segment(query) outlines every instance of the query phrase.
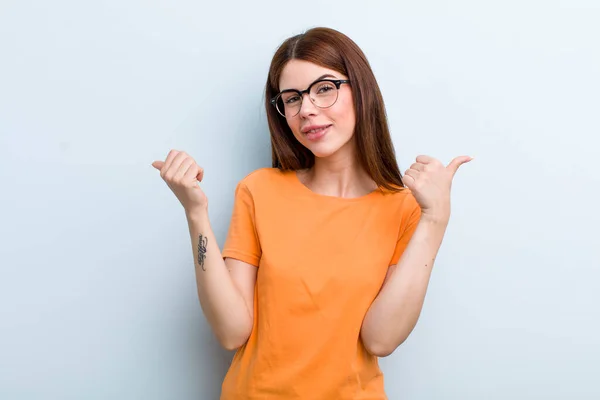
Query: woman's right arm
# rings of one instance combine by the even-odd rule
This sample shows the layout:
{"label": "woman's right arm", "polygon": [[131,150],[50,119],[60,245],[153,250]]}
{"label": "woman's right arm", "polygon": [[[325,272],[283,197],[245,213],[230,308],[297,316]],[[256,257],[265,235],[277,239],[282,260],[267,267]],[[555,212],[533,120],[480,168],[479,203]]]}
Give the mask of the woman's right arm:
{"label": "woman's right arm", "polygon": [[223,259],[209,222],[207,212],[197,212],[192,215],[186,213],[191,238],[199,300],[203,311],[214,332],[222,346],[229,350],[236,349],[245,343],[249,337],[253,327],[253,316],[254,287],[258,268],[243,261],[230,258]]}
{"label": "woman's right arm", "polygon": [[195,266],[198,295],[203,312],[218,340],[226,349],[233,350],[244,344],[249,337],[253,327],[253,316],[254,286],[256,281],[257,267],[242,261],[229,258],[224,260],[213,233],[208,216],[208,200],[198,184],[203,179],[203,171],[190,156],[183,152],[171,150],[164,162],[156,161],[151,164],[160,171],[160,175],[174,193],[184,208],[188,223]]}

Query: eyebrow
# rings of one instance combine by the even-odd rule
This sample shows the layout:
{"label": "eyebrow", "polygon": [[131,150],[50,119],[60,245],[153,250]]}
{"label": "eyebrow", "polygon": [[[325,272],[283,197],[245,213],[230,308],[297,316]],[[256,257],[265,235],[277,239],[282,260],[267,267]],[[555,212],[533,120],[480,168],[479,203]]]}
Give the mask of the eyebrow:
{"label": "eyebrow", "polygon": [[[311,82],[311,84],[322,79],[330,77],[333,78],[337,78],[337,77],[331,74],[325,74],[315,79]],[[282,92],[288,90],[298,90],[296,89],[286,88],[288,89],[283,89],[279,91]]]}
{"label": "eyebrow", "polygon": [[325,74],[321,76],[313,81],[313,82],[315,81],[329,77],[336,78],[334,75],[330,74]]}

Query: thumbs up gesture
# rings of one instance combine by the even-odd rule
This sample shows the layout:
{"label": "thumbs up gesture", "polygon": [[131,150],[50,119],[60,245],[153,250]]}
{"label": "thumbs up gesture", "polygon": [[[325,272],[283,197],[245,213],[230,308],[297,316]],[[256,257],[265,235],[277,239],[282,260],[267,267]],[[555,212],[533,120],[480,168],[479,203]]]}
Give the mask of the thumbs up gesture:
{"label": "thumbs up gesture", "polygon": [[160,171],[160,175],[178,199],[184,208],[186,213],[191,215],[198,211],[204,211],[207,209],[208,201],[206,196],[198,184],[203,178],[204,172],[202,168],[198,166],[194,159],[185,152],[175,150],[171,150],[164,161],[153,161],[152,166]]}
{"label": "thumbs up gesture", "polygon": [[459,167],[463,164],[471,161],[474,158],[467,156],[462,156],[454,158],[446,167],[437,159],[421,154],[405,173],[403,180],[404,184],[408,187],[421,207],[422,217],[429,218],[435,221],[442,222],[447,222],[450,216],[450,194],[452,181]]}

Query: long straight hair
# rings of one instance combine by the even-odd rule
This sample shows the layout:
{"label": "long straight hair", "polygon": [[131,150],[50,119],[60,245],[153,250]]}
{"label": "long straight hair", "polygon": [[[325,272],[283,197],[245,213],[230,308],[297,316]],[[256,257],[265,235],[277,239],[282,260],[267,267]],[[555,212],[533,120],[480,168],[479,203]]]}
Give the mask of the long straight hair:
{"label": "long straight hair", "polygon": [[383,99],[377,82],[366,56],[354,41],[342,33],[330,28],[318,27],[289,38],[283,42],[274,54],[270,67],[265,90],[265,99],[267,118],[271,137],[272,159],[272,166],[281,170],[298,170],[312,167],[315,161],[313,153],[296,140],[284,117],[280,115],[269,101],[279,92],[279,80],[283,69],[288,61],[293,59],[307,61],[338,72],[348,77],[351,86],[356,117],[356,123],[354,133],[358,160],[374,182],[380,187],[395,192],[404,188],[389,130]]}

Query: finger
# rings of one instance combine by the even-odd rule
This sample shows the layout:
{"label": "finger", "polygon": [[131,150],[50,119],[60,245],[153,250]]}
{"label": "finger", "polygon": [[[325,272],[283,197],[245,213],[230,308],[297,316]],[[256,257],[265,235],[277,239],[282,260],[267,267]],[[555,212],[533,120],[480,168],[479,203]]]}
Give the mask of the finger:
{"label": "finger", "polygon": [[185,182],[192,181],[194,181],[201,182],[201,181],[203,177],[203,168],[199,167],[195,162],[187,171],[185,174],[184,178],[183,178]]}
{"label": "finger", "polygon": [[163,167],[164,163],[163,161],[154,161],[151,165],[155,168],[159,170]]}
{"label": "finger", "polygon": [[418,179],[420,172],[411,168],[405,172],[405,176],[409,176],[410,177],[414,180]]}
{"label": "finger", "polygon": [[467,156],[460,156],[455,158],[450,162],[446,168],[454,175],[457,171],[458,169],[461,165],[470,161],[474,158],[473,157]]}
{"label": "finger", "polygon": [[420,172],[425,170],[425,164],[419,163],[413,163],[410,168],[416,170]]}
{"label": "finger", "polygon": [[182,180],[186,174],[189,169],[195,164],[194,160],[190,157],[186,157],[181,163],[178,169],[173,178],[175,182]]}
{"label": "finger", "polygon": [[172,180],[175,176],[177,173],[179,168],[184,160],[189,157],[185,152],[179,152],[174,158],[171,163],[166,173],[165,174],[165,178],[168,179]]}
{"label": "finger", "polygon": [[416,159],[417,163],[428,164],[433,162],[437,160],[436,159],[432,157],[425,155],[419,155]]}
{"label": "finger", "polygon": [[402,178],[402,180],[405,186],[411,190],[413,190],[415,182],[415,180],[412,176],[408,175],[405,174]]}
{"label": "finger", "polygon": [[164,174],[169,170],[171,164],[174,159],[179,153],[179,151],[172,149],[168,154],[161,170],[161,174],[164,178]]}

